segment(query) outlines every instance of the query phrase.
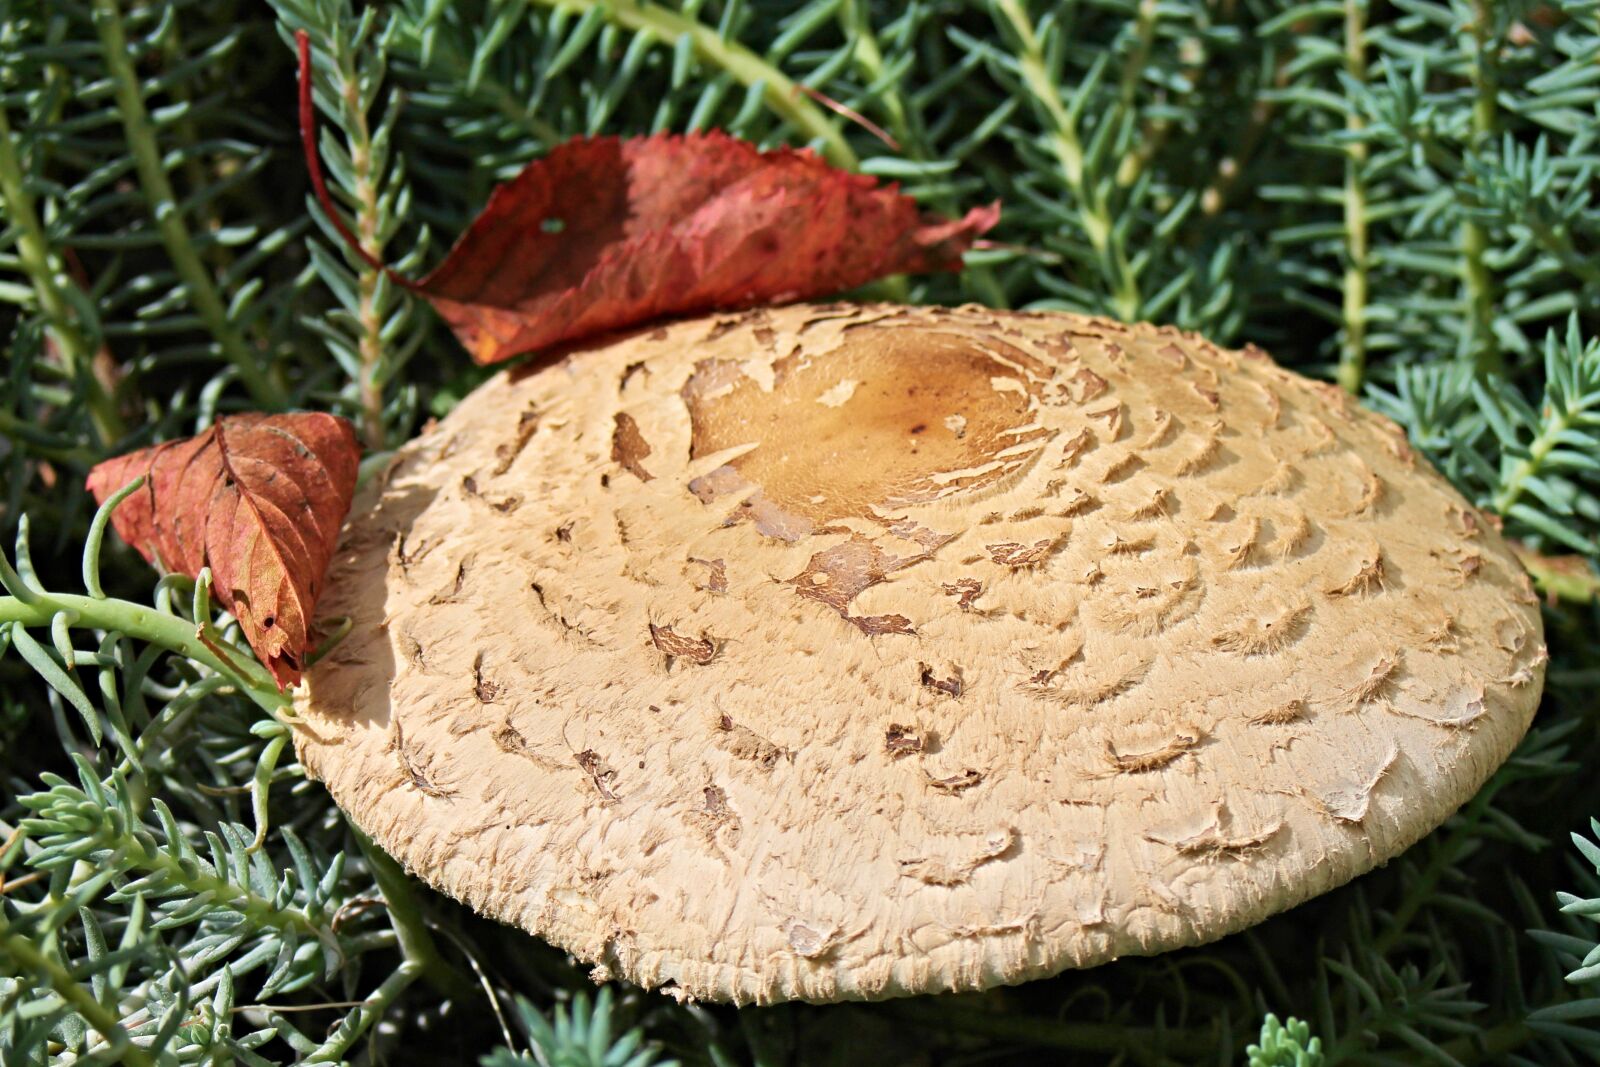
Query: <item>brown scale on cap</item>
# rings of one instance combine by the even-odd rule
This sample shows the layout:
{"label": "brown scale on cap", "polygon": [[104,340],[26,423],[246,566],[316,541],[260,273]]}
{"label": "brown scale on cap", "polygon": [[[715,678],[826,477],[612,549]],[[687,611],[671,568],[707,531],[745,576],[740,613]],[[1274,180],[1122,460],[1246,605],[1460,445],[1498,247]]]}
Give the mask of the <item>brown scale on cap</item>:
{"label": "brown scale on cap", "polygon": [[1182,332],[1055,314],[830,304],[684,321],[570,356],[562,365],[496,376],[414,443],[358,497],[320,609],[353,620],[345,643],[308,671],[296,740],[304,763],[360,825],[432,885],[624,978],[704,999],[828,1001],[991,986],[1217,938],[1337,885],[1400,852],[1467,799],[1523,735],[1543,685],[1542,623],[1503,540],[1376,415],[1250,350],[1230,353]]}

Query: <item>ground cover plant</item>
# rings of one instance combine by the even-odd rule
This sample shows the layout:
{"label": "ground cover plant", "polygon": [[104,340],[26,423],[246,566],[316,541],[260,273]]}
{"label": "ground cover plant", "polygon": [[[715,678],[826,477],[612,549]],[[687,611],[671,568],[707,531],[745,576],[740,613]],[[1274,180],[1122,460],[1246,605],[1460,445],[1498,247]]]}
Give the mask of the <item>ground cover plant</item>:
{"label": "ground cover plant", "polygon": [[[1600,1059],[1600,845],[1595,633],[1600,510],[1600,213],[1591,201],[1600,145],[1600,3],[1482,0],[1152,0],[701,3],[565,0],[0,0],[0,288],[8,359],[0,383],[0,518],[8,548],[0,610],[0,1062],[17,1063],[533,1062],[555,1064],[911,1062],[961,1064],[1039,1060],[1143,1064],[1584,1063]],[[1544,707],[1516,756],[1444,827],[1381,872],[1216,945],[973,996],[820,1007],[721,1009],[592,983],[560,953],[429,893],[361,838],[294,762],[276,688],[202,581],[160,578],[107,530],[83,479],[105,457],[196,433],[239,411],[337,413],[352,420],[370,468],[485,377],[430,308],[369,260],[418,278],[504,179],[574,135],[718,129],[761,146],[811,145],[832,164],[899,181],[927,210],[951,217],[999,198],[1004,212],[960,274],[888,279],[860,292],[878,299],[1072,309],[1177,324],[1331,379],[1406,426],[1414,444],[1518,542],[1543,593],[1552,658]],[[358,255],[311,205],[296,116],[294,35],[312,40],[321,153]]]}

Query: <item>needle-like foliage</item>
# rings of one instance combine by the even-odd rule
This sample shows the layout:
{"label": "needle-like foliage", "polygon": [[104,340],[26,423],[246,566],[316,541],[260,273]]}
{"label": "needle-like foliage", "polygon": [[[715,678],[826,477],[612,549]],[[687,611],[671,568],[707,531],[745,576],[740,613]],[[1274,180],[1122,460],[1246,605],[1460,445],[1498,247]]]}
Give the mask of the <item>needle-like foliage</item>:
{"label": "needle-like foliage", "polygon": [[[1600,460],[1600,2],[1579,0],[305,0],[0,0],[0,526],[14,546],[0,572],[0,1062],[19,1065],[478,1062],[558,1065],[1063,1062],[1154,1065],[1581,1064],[1600,1058],[1600,834],[1599,648]],[[1530,736],[1469,805],[1386,869],[1220,944],[974,996],[830,1007],[704,1008],[590,983],[562,954],[476,917],[411,880],[349,825],[293,759],[286,704],[199,581],[157,577],[106,532],[82,479],[106,455],[198,431],[229,410],[326,409],[352,418],[375,463],[482,379],[429,309],[347,247],[309,200],[295,105],[293,36],[310,34],[320,150],[338,212],[368,255],[414,277],[520,165],[572,136],[720,128],[761,145],[810,145],[833,164],[897,180],[928,209],[951,215],[999,197],[1005,215],[961,274],[879,282],[874,298],[1084,310],[1193,328],[1333,380],[1403,424],[1420,450],[1513,538],[1548,601],[1549,696]]]}

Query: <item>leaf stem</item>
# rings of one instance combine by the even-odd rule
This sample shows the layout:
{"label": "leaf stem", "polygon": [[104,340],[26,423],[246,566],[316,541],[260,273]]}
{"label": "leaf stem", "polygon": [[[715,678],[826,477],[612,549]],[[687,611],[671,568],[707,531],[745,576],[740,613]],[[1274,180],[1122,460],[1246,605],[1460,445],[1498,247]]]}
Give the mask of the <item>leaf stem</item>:
{"label": "leaf stem", "polygon": [[649,30],[660,40],[669,43],[687,34],[700,58],[726,72],[746,88],[762,82],[767,107],[799,130],[807,139],[822,141],[824,158],[833,165],[854,170],[860,162],[839,129],[816,104],[801,92],[795,82],[761,56],[733,40],[724,39],[713,29],[695,19],[655,4],[636,0],[533,0],[540,5],[582,13],[599,7],[610,21],[634,31]]}
{"label": "leaf stem", "polygon": [[[838,16],[841,28],[853,43],[852,59],[873,85],[883,80],[884,60],[865,0],[845,0],[840,4]],[[914,159],[920,156],[921,138],[913,135],[904,99],[896,82],[884,81],[880,103],[887,113],[890,129],[899,145]]]}
{"label": "leaf stem", "polygon": [[9,223],[17,229],[17,254],[30,281],[49,330],[68,374],[83,390],[88,412],[100,444],[109,446],[126,432],[112,396],[107,392],[92,368],[92,353],[58,284],[64,280],[50,261],[49,243],[28,188],[5,106],[0,106],[0,198],[4,203]]}
{"label": "leaf stem", "polygon": [[281,385],[267,372],[231,320],[212,279],[197,252],[168,176],[129,54],[128,43],[117,0],[94,0],[95,19],[106,69],[113,88],[126,137],[149,208],[174,269],[196,312],[257,403],[277,410],[286,407],[289,399]]}

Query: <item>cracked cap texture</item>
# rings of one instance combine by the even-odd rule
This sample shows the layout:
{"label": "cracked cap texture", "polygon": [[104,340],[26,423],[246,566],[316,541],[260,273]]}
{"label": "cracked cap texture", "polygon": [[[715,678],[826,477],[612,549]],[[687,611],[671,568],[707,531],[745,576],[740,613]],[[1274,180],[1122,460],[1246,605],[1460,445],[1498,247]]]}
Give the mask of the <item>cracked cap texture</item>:
{"label": "cracked cap texture", "polygon": [[684,321],[578,353],[540,371],[500,373],[414,442],[357,497],[320,611],[354,621],[348,637],[308,673],[295,739],[304,763],[361,827],[425,881],[481,911],[549,939],[609,975],[688,997],[745,1002],[871,998],[992,986],[1215,939],[1349,880],[1402,851],[1468,799],[1523,735],[1541,692],[1545,656],[1537,599],[1498,533],[1413,451],[1395,425],[1252,350],[1225,351],[1192,334],[1061,314],[829,304]]}

